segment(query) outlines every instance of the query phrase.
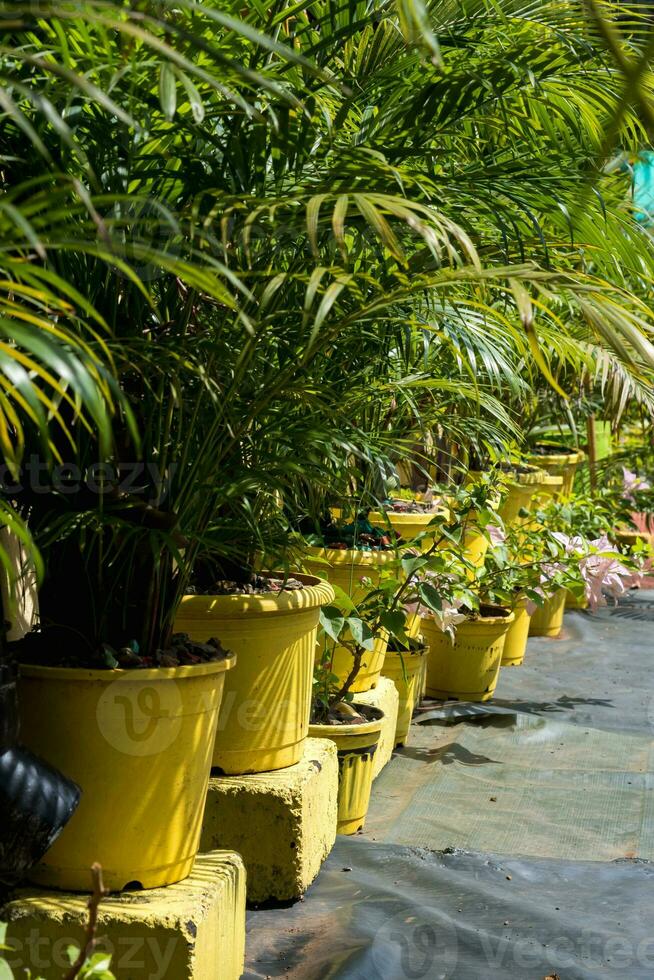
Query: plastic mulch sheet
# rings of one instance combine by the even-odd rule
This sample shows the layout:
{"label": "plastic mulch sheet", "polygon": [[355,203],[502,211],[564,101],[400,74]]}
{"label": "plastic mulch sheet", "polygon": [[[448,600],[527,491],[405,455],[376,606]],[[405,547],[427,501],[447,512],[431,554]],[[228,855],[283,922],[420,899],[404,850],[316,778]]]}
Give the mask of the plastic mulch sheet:
{"label": "plastic mulch sheet", "polygon": [[402,980],[413,977],[485,980],[502,977],[527,980],[621,977],[625,980],[654,979],[654,851],[654,693],[651,677],[654,655],[654,592],[633,592],[618,606],[594,614],[568,613],[560,640],[530,639],[525,665],[503,670],[496,698],[490,704],[425,705],[412,727],[409,744],[398,752],[375,782],[365,834],[353,839],[341,838],[306,899],[291,909],[253,912],[250,918],[248,978],[268,977]]}
{"label": "plastic mulch sheet", "polygon": [[619,977],[623,980],[651,980],[654,975],[654,867],[633,860],[608,863],[498,857],[467,853],[437,854],[414,848],[377,843],[361,838],[341,838],[306,899],[289,909],[250,913],[247,980],[284,977],[288,980],[482,980],[539,980],[557,975],[563,980],[596,980]]}

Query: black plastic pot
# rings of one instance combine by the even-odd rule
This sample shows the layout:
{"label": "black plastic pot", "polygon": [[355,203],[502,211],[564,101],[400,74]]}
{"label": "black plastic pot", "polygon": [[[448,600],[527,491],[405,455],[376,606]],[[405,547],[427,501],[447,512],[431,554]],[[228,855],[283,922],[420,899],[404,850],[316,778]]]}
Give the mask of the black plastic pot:
{"label": "black plastic pot", "polygon": [[81,790],[74,782],[21,746],[15,745],[0,752],[0,880],[10,884],[20,881],[41,858],[55,841],[73,814],[79,802]]}

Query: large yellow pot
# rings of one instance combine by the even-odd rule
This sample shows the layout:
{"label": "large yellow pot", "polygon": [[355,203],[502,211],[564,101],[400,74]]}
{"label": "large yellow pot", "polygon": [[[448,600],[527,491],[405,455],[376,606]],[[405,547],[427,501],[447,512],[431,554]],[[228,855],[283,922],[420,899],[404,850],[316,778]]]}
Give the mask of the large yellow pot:
{"label": "large yellow pot", "polygon": [[420,649],[401,652],[387,652],[382,674],[392,680],[398,692],[399,698],[399,704],[398,717],[395,736],[395,745],[403,745],[407,743],[413,711],[420,700],[423,668],[427,651],[424,647]]}
{"label": "large yellow pot", "polygon": [[529,636],[557,637],[562,630],[564,612],[566,603],[566,589],[560,589],[547,599],[541,607],[536,609],[532,616],[529,631]]}
{"label": "large yellow pot", "polygon": [[427,695],[435,698],[474,701],[486,701],[493,696],[496,686],[507,632],[514,619],[514,613],[502,609],[502,614],[464,621],[456,629],[454,644],[448,634],[441,632],[432,618],[424,617],[422,625],[422,632],[429,651],[427,657]]}
{"label": "large yellow pot", "polygon": [[[387,631],[383,631],[376,636],[373,649],[369,651],[364,651],[360,668],[355,679],[350,686],[350,693],[363,693],[376,688],[381,677],[387,651],[388,635]],[[353,656],[347,648],[339,644],[333,646],[330,642],[329,655],[332,660],[328,664],[332,673],[336,676],[341,684],[345,682],[353,668]],[[319,642],[316,646],[315,663],[321,662],[324,652],[322,646]]]}
{"label": "large yellow pot", "polygon": [[529,463],[546,471],[552,475],[563,477],[562,494],[567,497],[572,494],[575,475],[578,466],[585,456],[582,450],[567,451],[562,448],[560,453],[538,453],[538,446],[535,451],[528,456]]}
{"label": "large yellow pot", "polygon": [[341,725],[310,725],[310,737],[331,739],[336,744],[339,764],[339,780],[337,833],[351,835],[363,828],[369,805],[373,776],[373,761],[380,737],[383,712],[376,708],[355,703],[353,707],[370,719],[366,723]]}
{"label": "large yellow pot", "polygon": [[213,756],[212,765],[228,775],[278,770],[300,762],[308,731],[315,650],[320,607],[334,600],[334,591],[327,582],[308,576],[297,576],[305,583],[304,589],[256,595],[188,596],[182,600],[174,628],[200,641],[216,637],[239,657],[236,667],[227,677]]}
{"label": "large yellow pot", "polygon": [[117,892],[134,881],[149,889],[179,881],[190,875],[199,844],[216,728],[226,672],[236,663],[233,656],[220,662],[173,668],[121,670],[90,670],[22,666],[19,679],[21,740],[30,749],[78,783],[82,790],[80,805],[58,839],[30,876],[42,886],[78,891],[89,891],[91,864],[101,862],[106,887]]}
{"label": "large yellow pot", "polygon": [[516,666],[523,663],[526,651],[531,615],[528,609],[528,600],[521,600],[513,607],[514,619],[510,625],[505,639],[501,662],[501,666]]}
{"label": "large yellow pot", "polygon": [[362,577],[370,577],[375,587],[384,568],[391,568],[397,557],[395,551],[365,551],[357,549],[344,550],[321,548],[310,548],[302,561],[303,566],[310,572],[327,580],[348,594],[355,603],[364,598],[368,590],[361,582]]}

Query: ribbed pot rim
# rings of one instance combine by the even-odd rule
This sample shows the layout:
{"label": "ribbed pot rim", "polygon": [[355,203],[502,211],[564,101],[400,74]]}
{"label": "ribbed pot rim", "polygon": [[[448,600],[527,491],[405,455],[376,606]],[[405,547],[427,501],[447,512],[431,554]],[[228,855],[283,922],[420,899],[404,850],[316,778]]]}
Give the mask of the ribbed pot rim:
{"label": "ribbed pot rim", "polygon": [[[582,450],[571,449],[566,447],[561,447],[561,453],[538,453],[538,445],[528,453],[530,459],[559,464],[565,463],[569,464],[579,462],[584,458],[584,454]],[[545,446],[550,444],[541,444]],[[551,448],[559,448],[553,446]]]}
{"label": "ribbed pot rim", "polygon": [[310,560],[316,558],[324,558],[326,562],[335,565],[345,565],[353,567],[360,565],[382,565],[395,560],[397,556],[394,550],[387,550],[367,551],[355,549],[308,548],[306,557]]}
{"label": "ribbed pot rim", "polygon": [[384,712],[380,709],[369,705],[353,702],[351,707],[365,714],[372,714],[376,717],[363,724],[349,724],[340,725],[318,724],[309,724],[309,737],[333,738],[343,736],[379,735],[384,717]]}
{"label": "ribbed pot rim", "polygon": [[24,678],[35,678],[76,682],[105,681],[108,685],[122,678],[133,680],[136,684],[145,681],[177,681],[226,672],[235,666],[237,656],[232,653],[220,660],[193,665],[182,665],[175,667],[97,669],[62,667],[55,667],[26,664],[19,664],[19,677]]}
{"label": "ribbed pot rim", "polygon": [[202,615],[213,615],[219,617],[228,617],[248,615],[263,615],[313,609],[334,601],[335,593],[329,582],[317,576],[294,572],[292,576],[303,582],[306,588],[273,593],[220,595],[189,595],[182,598],[179,613],[187,614],[192,610]]}

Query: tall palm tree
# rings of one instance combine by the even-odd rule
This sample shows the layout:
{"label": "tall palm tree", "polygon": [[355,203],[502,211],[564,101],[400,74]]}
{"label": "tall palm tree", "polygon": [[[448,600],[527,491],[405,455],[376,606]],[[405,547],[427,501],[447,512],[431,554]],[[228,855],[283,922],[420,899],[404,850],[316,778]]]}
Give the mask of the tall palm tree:
{"label": "tall palm tree", "polygon": [[[50,574],[42,594],[44,616],[77,630],[89,644],[135,637],[148,649],[164,642],[192,567],[210,556],[226,575],[246,574],[257,550],[282,561],[289,528],[279,498],[301,511],[303,492],[317,507],[350,457],[374,464],[412,421],[497,446],[516,435],[516,422],[498,401],[537,369],[553,381],[556,360],[583,362],[590,345],[620,366],[626,378],[645,376],[652,366],[651,315],[642,299],[654,265],[651,243],[620,202],[619,178],[604,176],[593,155],[621,99],[621,77],[602,59],[602,36],[574,3],[471,0],[456,3],[279,1],[267,7],[165,0],[155,3],[46,0],[37,9],[20,1],[0,6],[14,36],[0,53],[5,122],[0,140],[5,188],[16,204],[14,247],[28,259],[11,276],[41,275],[75,301],[74,334],[99,364],[114,370],[130,409],[115,414],[110,453],[77,420],[77,404],[61,412],[75,445],[67,445],[66,426],[52,438],[54,459],[148,464],[133,488],[108,479],[92,492],[85,486],[24,494],[20,501],[48,558]],[[625,111],[620,130],[625,143],[636,146],[644,131],[635,113]]]}

